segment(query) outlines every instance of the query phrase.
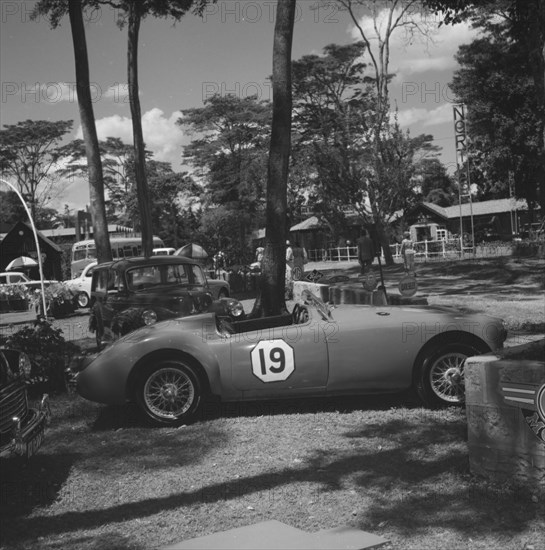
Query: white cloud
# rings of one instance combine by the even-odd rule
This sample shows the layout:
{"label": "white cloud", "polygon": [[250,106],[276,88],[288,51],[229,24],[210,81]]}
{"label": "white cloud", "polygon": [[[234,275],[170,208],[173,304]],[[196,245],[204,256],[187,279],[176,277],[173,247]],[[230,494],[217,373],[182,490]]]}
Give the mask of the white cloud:
{"label": "white cloud", "polygon": [[[423,35],[417,32],[411,36],[405,31],[406,27],[396,28],[390,40],[390,72],[396,73],[396,79],[403,80],[416,74],[438,71],[452,71],[456,66],[454,55],[460,45],[471,42],[477,35],[478,31],[470,28],[469,24],[463,23],[454,26],[450,25],[443,25],[439,27],[439,20],[431,16],[422,16],[414,13],[411,17],[416,18],[420,27],[426,29],[431,37],[427,40]],[[376,53],[376,46],[377,42],[373,19],[369,16],[363,16],[359,22],[368,37],[372,37],[371,42],[372,51]],[[383,36],[388,10],[382,10],[377,17],[377,27]],[[350,31],[351,36],[356,40],[362,40],[358,28],[354,27]]]}
{"label": "white cloud", "polygon": [[102,94],[102,98],[114,100],[112,101],[116,102],[122,102],[127,103],[129,95],[128,90],[128,85],[125,83],[115,83],[115,84],[106,89],[104,93]]}
{"label": "white cloud", "polygon": [[[144,139],[147,148],[154,154],[154,158],[160,161],[171,162],[174,170],[179,169],[181,157],[181,146],[189,142],[176,122],[182,115],[180,111],[173,112],[168,118],[160,108],[153,108],[142,115],[142,124]],[[132,121],[129,117],[118,115],[114,115],[96,120],[97,131],[99,139],[104,140],[108,137],[118,137],[125,143],[132,144]],[[82,131],[80,126],[77,132],[76,138],[82,139]]]}
{"label": "white cloud", "polygon": [[26,93],[32,96],[38,97],[40,101],[49,104],[54,104],[62,102],[76,102],[77,100],[76,84],[68,82],[48,82],[46,83],[37,83],[33,86],[30,86]]}
{"label": "white cloud", "polygon": [[406,128],[418,123],[425,127],[432,126],[449,122],[453,120],[452,105],[447,103],[430,110],[423,108],[410,108],[405,110],[399,111],[397,116],[400,126]]}

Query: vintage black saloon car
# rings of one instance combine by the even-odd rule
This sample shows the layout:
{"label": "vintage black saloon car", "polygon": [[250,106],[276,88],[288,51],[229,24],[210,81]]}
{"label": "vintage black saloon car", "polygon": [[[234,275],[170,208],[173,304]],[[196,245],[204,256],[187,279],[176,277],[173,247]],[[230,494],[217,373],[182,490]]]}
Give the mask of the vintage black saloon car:
{"label": "vintage black saloon car", "polygon": [[47,395],[43,397],[38,407],[33,408],[29,407],[26,385],[26,376],[30,370],[30,360],[25,354],[18,351],[7,349],[0,349],[0,456],[5,457],[12,455],[30,457],[35,453],[43,442],[45,427],[50,415]]}
{"label": "vintage black saloon car", "polygon": [[98,347],[137,328],[175,317],[180,317],[208,311],[215,297],[229,296],[229,284],[224,281],[215,281],[216,286],[212,289],[199,263],[191,259],[177,256],[153,256],[149,258],[140,257],[123,259],[100,264],[94,269],[91,290],[92,307],[89,325],[90,330],[95,332]]}

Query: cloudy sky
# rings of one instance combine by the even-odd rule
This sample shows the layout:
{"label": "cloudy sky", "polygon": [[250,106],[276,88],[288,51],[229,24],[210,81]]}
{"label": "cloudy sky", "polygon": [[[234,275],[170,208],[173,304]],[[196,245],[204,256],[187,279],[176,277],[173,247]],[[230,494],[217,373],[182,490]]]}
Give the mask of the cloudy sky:
{"label": "cloudy sky", "polygon": [[[276,0],[219,0],[216,5],[210,6],[202,19],[189,15],[174,26],[169,20],[147,19],[142,22],[139,55],[139,77],[145,142],[157,159],[172,162],[174,169],[180,169],[182,149],[189,139],[176,124],[182,109],[202,106],[203,99],[214,93],[234,93],[242,97],[257,94],[264,99],[273,99],[268,78],[272,71],[272,46]],[[13,124],[26,119],[75,120],[71,138],[82,137],[75,91],[74,63],[69,22],[64,20],[59,28],[52,30],[45,19],[34,21],[29,18],[35,2],[3,0],[0,4],[0,74],[2,98],[0,116],[2,125]],[[456,67],[454,56],[459,45],[471,41],[476,33],[464,25],[436,29],[431,40],[416,38],[408,41],[402,29],[393,36],[390,69],[397,74],[391,85],[391,97],[399,112],[399,122],[414,135],[424,132],[433,134],[437,144],[443,148],[442,161],[451,166],[455,161],[452,115],[452,98],[447,85]],[[126,86],[126,31],[116,27],[118,13],[107,6],[87,16],[86,28],[95,114],[100,140],[112,135],[130,143],[132,132]],[[334,3],[316,10],[316,0],[298,0],[293,49],[294,60],[308,53],[318,54],[329,43],[345,44],[360,36],[346,13],[340,12]],[[73,180],[55,206],[67,204],[73,208],[82,208],[89,200],[87,183]],[[366,30],[372,22],[362,14],[361,24]],[[429,16],[427,23],[436,28],[435,20]]]}

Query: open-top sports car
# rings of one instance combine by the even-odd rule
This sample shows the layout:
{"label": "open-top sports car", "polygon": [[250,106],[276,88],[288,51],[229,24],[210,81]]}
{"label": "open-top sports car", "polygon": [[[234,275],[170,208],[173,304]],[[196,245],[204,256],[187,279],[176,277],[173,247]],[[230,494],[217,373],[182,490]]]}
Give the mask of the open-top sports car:
{"label": "open-top sports car", "polygon": [[290,315],[234,321],[221,312],[210,312],[166,321],[139,329],[121,338],[97,356],[88,358],[81,366],[77,379],[77,391],[88,400],[111,404],[135,401],[151,420],[164,425],[186,422],[193,417],[206,394],[213,394],[225,401],[232,401],[398,392],[413,387],[426,405],[437,406],[461,403],[464,395],[463,362],[468,357],[501,348],[506,336],[502,321],[488,316],[461,314],[453,310],[426,306],[389,306],[341,305],[333,309],[305,290],[302,303],[297,303]]}

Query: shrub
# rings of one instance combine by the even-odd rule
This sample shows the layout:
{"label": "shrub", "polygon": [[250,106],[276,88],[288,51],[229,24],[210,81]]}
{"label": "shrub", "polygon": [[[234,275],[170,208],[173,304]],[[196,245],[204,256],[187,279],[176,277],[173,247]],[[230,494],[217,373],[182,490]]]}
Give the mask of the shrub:
{"label": "shrub", "polygon": [[72,358],[79,349],[76,345],[65,340],[61,329],[55,328],[42,318],[37,321],[33,327],[26,326],[6,339],[6,347],[19,350],[27,354],[31,360],[30,385],[40,386],[43,391],[54,393],[62,393],[67,391],[66,370]]}

